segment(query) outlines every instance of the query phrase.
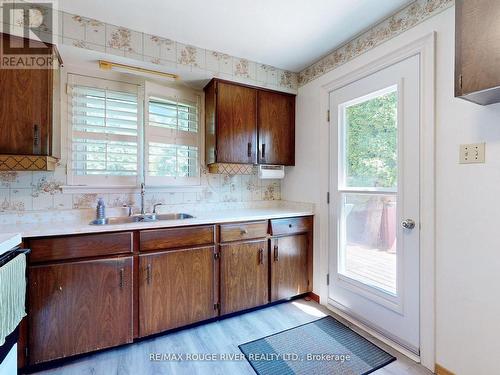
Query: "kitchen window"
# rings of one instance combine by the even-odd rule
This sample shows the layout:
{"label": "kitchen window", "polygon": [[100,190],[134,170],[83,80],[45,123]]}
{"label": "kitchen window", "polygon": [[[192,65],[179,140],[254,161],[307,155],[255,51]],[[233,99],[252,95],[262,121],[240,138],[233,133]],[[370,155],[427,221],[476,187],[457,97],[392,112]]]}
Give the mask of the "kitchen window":
{"label": "kitchen window", "polygon": [[200,96],[186,89],[174,89],[147,82],[146,87],[146,102],[147,110],[145,116],[145,180],[147,185],[196,185],[200,183],[200,162],[199,158],[200,152]]}
{"label": "kitchen window", "polygon": [[147,82],[142,86],[69,74],[68,79],[68,89],[69,143],[70,147],[68,181],[71,185],[106,186],[137,186],[143,179],[149,186],[176,185],[196,185],[200,183],[200,95],[187,89],[175,89]]}

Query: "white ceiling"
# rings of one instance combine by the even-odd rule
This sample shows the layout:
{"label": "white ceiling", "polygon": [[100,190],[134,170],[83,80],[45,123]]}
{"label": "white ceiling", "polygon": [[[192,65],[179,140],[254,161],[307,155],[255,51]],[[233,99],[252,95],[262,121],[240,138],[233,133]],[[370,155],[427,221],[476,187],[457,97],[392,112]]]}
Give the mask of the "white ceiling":
{"label": "white ceiling", "polygon": [[332,50],[414,0],[144,0],[65,0],[59,2],[62,10],[113,24],[172,39],[183,43],[217,51],[285,69],[298,72]]}

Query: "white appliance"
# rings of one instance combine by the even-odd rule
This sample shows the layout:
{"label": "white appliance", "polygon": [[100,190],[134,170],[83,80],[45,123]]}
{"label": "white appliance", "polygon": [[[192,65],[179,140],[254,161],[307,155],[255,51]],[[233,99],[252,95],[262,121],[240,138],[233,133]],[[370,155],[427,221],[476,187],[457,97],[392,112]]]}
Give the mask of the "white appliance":
{"label": "white appliance", "polygon": [[[0,375],[13,375],[17,374],[17,349],[18,329],[17,329],[7,336],[4,344],[0,346]],[[27,252],[24,250],[19,250],[18,248],[21,243],[21,238],[19,234],[0,234],[0,267],[21,252]],[[2,298],[1,294],[0,298]]]}

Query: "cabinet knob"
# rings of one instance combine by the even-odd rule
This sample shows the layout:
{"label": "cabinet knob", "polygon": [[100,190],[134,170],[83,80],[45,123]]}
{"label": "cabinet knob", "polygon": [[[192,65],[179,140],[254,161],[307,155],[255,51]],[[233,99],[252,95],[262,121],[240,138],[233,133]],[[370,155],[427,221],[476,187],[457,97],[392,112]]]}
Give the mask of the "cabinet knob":
{"label": "cabinet knob", "polygon": [[289,224],[289,228],[292,228],[293,225],[291,224]]}
{"label": "cabinet knob", "polygon": [[248,230],[245,228],[241,228],[241,235],[245,235],[248,234]]}
{"label": "cabinet knob", "polygon": [[62,286],[59,286],[58,290],[61,291],[63,290]]}

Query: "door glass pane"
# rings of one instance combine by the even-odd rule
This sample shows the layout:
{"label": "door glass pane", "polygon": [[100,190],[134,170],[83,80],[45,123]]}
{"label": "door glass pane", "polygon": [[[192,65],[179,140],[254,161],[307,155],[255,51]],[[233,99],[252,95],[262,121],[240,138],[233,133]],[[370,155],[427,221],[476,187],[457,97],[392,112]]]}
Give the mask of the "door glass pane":
{"label": "door glass pane", "polygon": [[346,103],[340,106],[340,112],[343,117],[345,154],[344,159],[345,187],[369,187],[396,188],[397,182],[397,85],[388,88]]}
{"label": "door glass pane", "polygon": [[340,234],[339,273],[368,285],[381,289],[396,296],[396,195],[368,194],[342,194],[342,210]]}

